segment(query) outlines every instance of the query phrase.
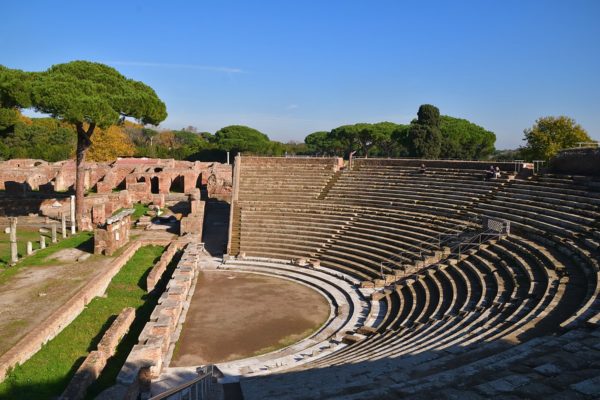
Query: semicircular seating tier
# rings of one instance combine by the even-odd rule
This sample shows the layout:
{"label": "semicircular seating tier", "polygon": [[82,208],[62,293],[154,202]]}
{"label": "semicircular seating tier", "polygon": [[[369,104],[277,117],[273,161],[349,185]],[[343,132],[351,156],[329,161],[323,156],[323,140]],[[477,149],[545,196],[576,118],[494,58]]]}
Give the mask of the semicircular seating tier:
{"label": "semicircular seating tier", "polygon": [[[600,367],[590,354],[600,353],[600,192],[598,182],[589,177],[516,173],[514,163],[497,163],[503,171],[499,179],[486,180],[484,170],[490,166],[480,162],[358,159],[348,168],[338,159],[240,157],[237,165],[240,180],[238,198],[233,200],[229,255],[236,256],[239,270],[248,262],[261,263],[263,270],[282,262],[340,277],[348,276],[373,311],[358,329],[346,331],[334,351],[318,352],[286,367],[286,372],[254,378],[250,373],[241,382],[245,398],[358,398],[428,396],[443,388],[446,398],[505,395],[536,398],[525,390],[543,387],[548,395],[590,398],[600,394]],[[488,219],[511,222],[509,235],[489,235],[482,223]],[[418,167],[425,161],[425,173]],[[562,373],[562,381],[552,378]]]}

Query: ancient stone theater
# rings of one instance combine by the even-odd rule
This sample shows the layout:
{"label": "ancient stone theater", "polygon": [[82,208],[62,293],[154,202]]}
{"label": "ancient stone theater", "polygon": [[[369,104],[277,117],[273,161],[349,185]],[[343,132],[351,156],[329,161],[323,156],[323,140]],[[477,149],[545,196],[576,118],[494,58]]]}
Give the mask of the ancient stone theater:
{"label": "ancient stone theater", "polygon": [[[93,395],[103,399],[489,399],[600,399],[600,177],[592,170],[569,170],[575,155],[563,154],[561,163],[544,167],[520,162],[493,162],[495,173],[489,175],[490,162],[399,159],[268,157],[236,156],[234,165],[166,160],[123,158],[112,163],[87,165],[84,223],[72,237],[71,196],[75,168],[71,161],[53,164],[32,160],[12,160],[0,164],[1,215],[13,218],[7,228],[19,241],[20,229],[35,225],[36,245],[32,255],[16,254],[16,266],[64,244],[61,233],[74,238],[89,231],[98,249],[86,259],[64,262],[80,272],[82,278],[54,299],[35,283],[35,302],[47,304],[42,314],[13,330],[15,338],[3,347],[0,359],[2,378],[17,364],[23,364],[69,329],[98,297],[112,296],[111,288],[139,249],[153,245],[163,249],[139,281],[147,293],[146,314],[126,308],[112,317],[77,364],[61,398],[72,399]],[[37,250],[37,236],[53,230],[60,240]],[[112,385],[94,393],[97,382],[110,368],[116,370]],[[0,297],[6,304],[5,318],[15,318],[10,310],[16,303]],[[61,249],[56,255],[84,257],[73,249]]]}

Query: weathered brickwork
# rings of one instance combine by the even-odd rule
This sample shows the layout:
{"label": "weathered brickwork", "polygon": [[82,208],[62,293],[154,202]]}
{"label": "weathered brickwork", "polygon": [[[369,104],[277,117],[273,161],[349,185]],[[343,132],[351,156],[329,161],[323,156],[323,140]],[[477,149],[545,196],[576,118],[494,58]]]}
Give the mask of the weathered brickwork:
{"label": "weathered brickwork", "polygon": [[122,311],[104,334],[95,351],[91,351],[78,369],[60,398],[60,400],[79,400],[85,398],[86,392],[89,386],[97,380],[106,365],[108,359],[113,356],[119,343],[128,331],[135,318],[135,308],[128,307]]}
{"label": "weathered brickwork", "polygon": [[[167,290],[163,293],[138,339],[138,343],[134,346],[117,378],[118,383],[127,387],[138,384],[140,372],[149,369],[150,376],[154,378],[158,377],[163,367],[171,342],[171,338],[177,326],[181,314],[186,304],[197,274],[199,257],[203,247],[201,243],[192,242],[185,247],[184,252],[167,286]],[[156,278],[160,279],[157,269]]]}
{"label": "weathered brickwork", "polygon": [[[92,230],[94,224],[103,223],[105,218],[111,215],[117,210],[139,202],[156,204],[164,208],[165,196],[171,193],[193,194],[201,187],[206,187],[209,196],[227,200],[231,197],[232,183],[232,166],[213,162],[191,162],[166,159],[132,158],[120,158],[111,163],[87,163],[84,179],[85,188],[88,192],[85,202],[83,230]],[[17,213],[38,213],[52,217],[59,217],[60,213],[68,214],[69,198],[63,192],[73,190],[75,179],[75,166],[72,160],[50,163],[40,160],[21,159],[0,162],[0,190],[6,191],[0,197],[0,215],[11,215]]]}

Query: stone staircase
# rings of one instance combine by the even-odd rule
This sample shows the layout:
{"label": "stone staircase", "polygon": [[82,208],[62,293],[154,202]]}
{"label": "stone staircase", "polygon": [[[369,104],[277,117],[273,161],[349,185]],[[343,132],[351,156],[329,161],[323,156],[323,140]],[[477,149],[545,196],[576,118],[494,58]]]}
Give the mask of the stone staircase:
{"label": "stone staircase", "polygon": [[231,255],[238,255],[240,251],[241,231],[241,211],[239,206],[235,200],[231,206],[233,210],[232,212],[231,231],[229,238],[229,244],[228,242],[229,252],[227,252]]}
{"label": "stone staircase", "polygon": [[317,198],[317,200],[322,200],[326,198],[330,190],[336,183],[339,178],[342,174],[343,172],[342,170],[338,170],[338,171],[334,173],[320,193]]}

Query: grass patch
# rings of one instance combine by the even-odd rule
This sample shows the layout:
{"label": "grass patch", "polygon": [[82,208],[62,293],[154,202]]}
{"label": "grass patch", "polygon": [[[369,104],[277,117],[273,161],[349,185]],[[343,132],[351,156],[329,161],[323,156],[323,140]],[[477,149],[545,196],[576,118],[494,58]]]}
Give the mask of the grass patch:
{"label": "grass patch", "polygon": [[[33,245],[33,249],[39,249],[40,234],[38,230],[40,228],[24,227],[17,227],[17,243],[19,258],[21,258],[26,255],[26,245],[27,241],[31,241]],[[10,261],[10,235],[2,232],[0,238],[0,266],[7,266]],[[51,241],[46,240],[47,244]],[[43,235],[48,237],[48,235]]]}
{"label": "grass patch", "polygon": [[[61,241],[55,244],[48,244],[49,247],[43,250],[39,250],[30,256],[28,256],[20,261],[13,267],[0,268],[0,284],[4,283],[10,278],[23,268],[41,266],[48,266],[56,263],[51,256],[61,250],[69,248],[80,248],[80,249],[92,252],[93,250],[93,232],[81,232],[81,233]],[[21,234],[19,234],[18,239],[21,240]]]}
{"label": "grass patch", "polygon": [[[136,318],[131,327],[128,333],[122,340],[117,348],[115,355],[110,359],[96,382],[89,387],[87,394],[86,399],[93,399],[105,389],[116,383],[116,378],[132,348],[137,342],[139,335],[148,321],[153,310],[157,304],[161,293],[163,293],[170,278],[181,257],[182,251],[174,256],[168,267],[152,293],[148,294],[146,302],[136,310]],[[146,272],[144,275],[144,287],[147,274]]]}
{"label": "grass patch", "polygon": [[95,394],[114,383],[114,379],[135,341],[148,318],[158,298],[157,292],[147,294],[145,282],[147,274],[164,250],[163,246],[146,246],[139,249],[112,280],[104,297],[95,297],[82,313],[56,337],[45,345],[40,351],[22,365],[13,369],[3,383],[0,384],[0,399],[52,399],[61,394],[76,370],[90,351],[95,349],[102,336],[119,313],[126,307],[136,307],[136,320],[129,333],[119,346],[117,355],[113,358],[118,361],[108,367],[110,374],[103,376],[93,392]]}
{"label": "grass patch", "polygon": [[[149,210],[149,206],[145,204],[140,203],[136,203],[133,205],[134,211],[135,212],[131,215],[131,219],[134,223],[136,221],[142,216]],[[119,209],[115,211],[112,215],[116,215],[120,212],[126,209],[124,208],[119,208]]]}
{"label": "grass patch", "polygon": [[132,215],[132,221],[136,221],[142,216],[149,210],[149,206],[145,204],[140,203],[136,203],[135,205],[134,203],[134,212]]}

